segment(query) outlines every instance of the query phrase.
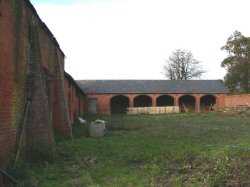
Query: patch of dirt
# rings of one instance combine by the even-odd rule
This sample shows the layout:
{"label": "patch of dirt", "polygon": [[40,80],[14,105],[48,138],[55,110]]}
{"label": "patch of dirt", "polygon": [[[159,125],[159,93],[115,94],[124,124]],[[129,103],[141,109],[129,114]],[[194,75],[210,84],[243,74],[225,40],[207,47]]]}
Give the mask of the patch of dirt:
{"label": "patch of dirt", "polygon": [[97,158],[94,156],[87,158],[85,162],[86,165],[89,166],[93,166],[96,162],[97,164]]}

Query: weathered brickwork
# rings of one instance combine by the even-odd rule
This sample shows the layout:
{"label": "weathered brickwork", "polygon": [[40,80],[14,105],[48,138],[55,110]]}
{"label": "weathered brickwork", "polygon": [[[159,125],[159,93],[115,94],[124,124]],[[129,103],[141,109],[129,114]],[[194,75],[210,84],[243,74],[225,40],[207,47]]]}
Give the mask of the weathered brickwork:
{"label": "weathered brickwork", "polygon": [[[137,97],[142,95],[150,97],[152,101],[152,106],[157,106],[156,102],[158,97],[159,97],[165,94],[87,94],[87,99],[96,98],[97,100],[97,112],[98,114],[109,115],[111,114],[111,107],[110,103],[111,99],[112,98],[118,95],[121,95],[126,97],[129,98],[129,107],[134,107],[134,99]],[[218,109],[223,109],[225,106],[225,98],[226,94],[211,94],[213,95],[208,95],[214,97],[215,97],[216,103],[215,108]],[[207,96],[207,94],[187,94],[188,96],[192,96],[195,100],[195,111],[199,112],[200,110],[201,112],[200,105],[200,101],[203,96]],[[176,106],[180,106],[179,99],[180,98],[183,96],[185,96],[185,94],[167,94],[167,95],[172,97],[174,101],[174,105]]]}
{"label": "weathered brickwork", "polygon": [[[15,88],[18,84],[15,78],[15,64],[16,56],[14,55],[15,51],[15,38],[13,37],[13,33],[15,22],[13,18],[13,13],[11,10],[10,4],[6,1],[0,1],[0,9],[1,13],[0,22],[0,79],[0,138],[0,160],[6,155],[4,154],[14,148],[15,144],[16,126],[18,125],[14,118],[17,114],[17,107],[18,99],[17,94],[19,97],[23,97],[23,95],[18,93]],[[19,89],[22,89],[22,86],[19,86]],[[20,109],[22,113],[22,108],[20,108]]]}
{"label": "weathered brickwork", "polygon": [[65,73],[64,87],[65,89],[66,99],[68,106],[69,116],[72,124],[73,123],[76,121],[77,121],[78,117],[82,117],[86,111],[87,107],[86,106],[86,96],[83,91],[79,88],[75,81],[69,74]]}
{"label": "weathered brickwork", "polygon": [[[0,0],[0,167],[2,166],[1,161],[12,150],[19,145],[20,135],[25,127],[26,136],[24,145],[29,145],[33,142],[42,140],[48,143],[53,149],[54,145],[54,132],[66,138],[70,139],[72,135],[71,127],[68,110],[68,104],[65,98],[64,79],[64,55],[59,46],[56,40],[45,24],[41,21],[34,8],[28,0]],[[25,120],[25,114],[26,108],[28,112]]]}
{"label": "weathered brickwork", "polygon": [[56,63],[55,70],[59,70],[54,73],[55,76],[54,85],[53,93],[54,91],[53,106],[52,104],[53,110],[53,115],[52,119],[55,133],[56,133],[64,137],[64,138],[71,139],[72,135],[71,123],[70,122],[68,108],[66,100],[66,96],[64,86],[64,61],[63,63],[64,58],[59,56],[58,49],[55,54],[57,54],[57,62],[61,62],[60,63]]}
{"label": "weathered brickwork", "polygon": [[241,95],[229,95],[225,97],[225,104],[226,108],[232,108],[244,106],[249,106],[250,104],[250,94],[245,94]]}

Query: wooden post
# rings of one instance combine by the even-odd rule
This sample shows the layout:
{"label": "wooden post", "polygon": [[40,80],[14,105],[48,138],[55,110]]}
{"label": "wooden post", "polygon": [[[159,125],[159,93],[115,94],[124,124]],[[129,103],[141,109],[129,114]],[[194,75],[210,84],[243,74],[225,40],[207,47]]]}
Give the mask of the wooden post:
{"label": "wooden post", "polygon": [[187,110],[183,102],[182,101],[182,105],[185,111],[186,113],[187,111]]}

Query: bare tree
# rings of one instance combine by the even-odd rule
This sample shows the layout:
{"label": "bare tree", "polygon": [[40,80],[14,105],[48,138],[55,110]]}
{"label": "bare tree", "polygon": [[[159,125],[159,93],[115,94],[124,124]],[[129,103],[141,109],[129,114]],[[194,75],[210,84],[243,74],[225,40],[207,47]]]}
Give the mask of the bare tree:
{"label": "bare tree", "polygon": [[166,59],[166,65],[163,66],[164,70],[164,75],[171,80],[187,80],[195,78],[199,78],[205,72],[202,67],[200,63],[200,61],[195,60],[191,52],[189,51],[178,49],[172,53],[172,54],[167,61]]}

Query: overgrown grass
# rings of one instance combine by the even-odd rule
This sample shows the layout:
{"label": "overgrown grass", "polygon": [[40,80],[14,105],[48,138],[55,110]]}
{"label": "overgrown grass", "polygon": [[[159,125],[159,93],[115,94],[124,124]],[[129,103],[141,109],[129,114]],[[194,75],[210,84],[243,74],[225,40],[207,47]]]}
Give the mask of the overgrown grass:
{"label": "overgrown grass", "polygon": [[22,175],[17,176],[22,186],[52,186],[148,186],[250,186],[250,118],[238,116],[225,116],[219,113],[211,113],[209,114],[182,114],[160,115],[152,116],[148,115],[136,116],[125,116],[121,115],[113,116],[85,116],[88,122],[98,119],[102,119],[108,121],[109,136],[102,138],[92,138],[88,137],[88,125],[76,126],[73,127],[74,139],[71,141],[61,141],[57,142],[58,152],[57,158],[51,163],[45,163],[37,165],[26,163],[21,165]]}

